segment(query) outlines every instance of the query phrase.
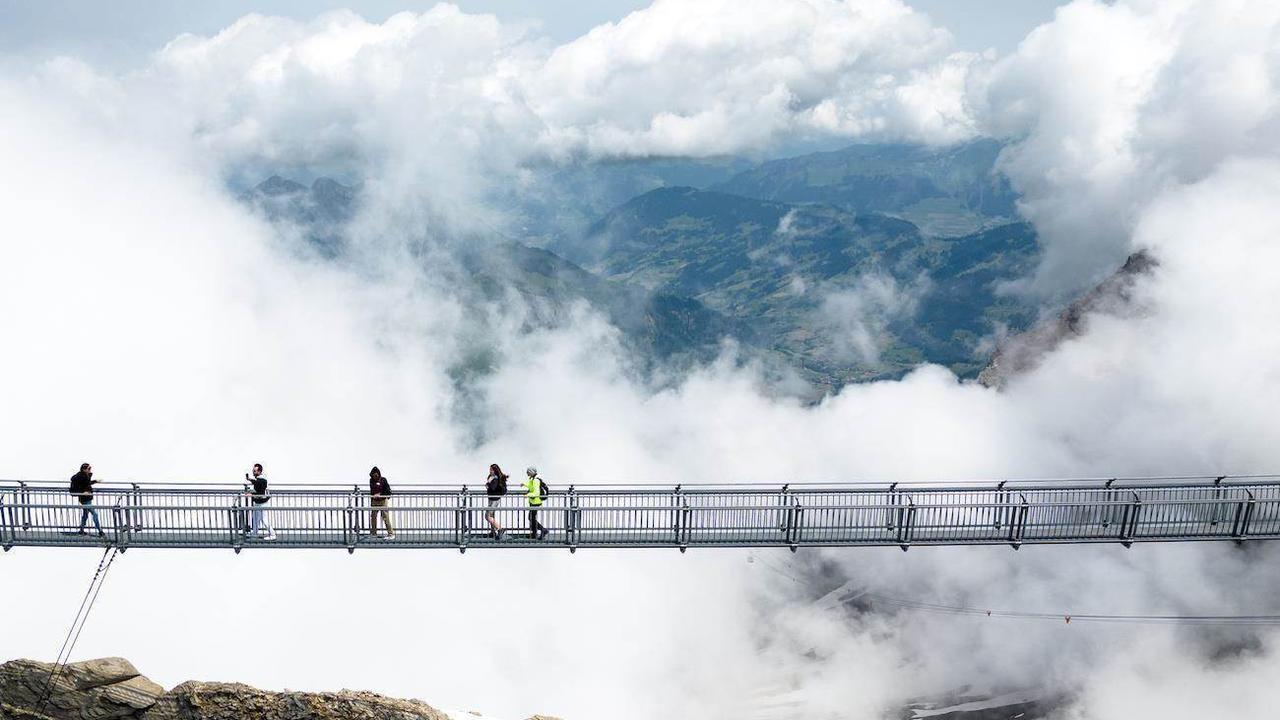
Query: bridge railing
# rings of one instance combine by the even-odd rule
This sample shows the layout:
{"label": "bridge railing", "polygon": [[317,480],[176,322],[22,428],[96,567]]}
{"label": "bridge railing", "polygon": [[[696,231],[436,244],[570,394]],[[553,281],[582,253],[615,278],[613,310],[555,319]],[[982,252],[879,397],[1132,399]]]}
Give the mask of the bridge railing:
{"label": "bridge railing", "polygon": [[[482,488],[400,485],[384,507],[374,507],[367,491],[356,485],[274,485],[263,509],[281,547],[388,547],[621,547],[898,545],[1066,543],[1219,540],[1280,537],[1280,478],[1206,478],[1127,481],[1012,482],[938,485],[815,484],[771,486],[575,486],[551,492],[538,509],[538,521],[550,531],[549,539],[537,541],[529,533],[529,505],[518,491],[504,497],[492,508]],[[95,487],[92,502],[108,541],[126,547],[253,547],[273,542],[248,535],[254,504],[240,484],[165,485],[105,483]],[[0,481],[0,545],[85,545],[99,542],[90,518],[86,535],[76,534],[85,508],[64,484]],[[393,541],[371,534],[374,511],[386,511],[396,532]],[[509,534],[497,543],[486,518],[489,512]]]}

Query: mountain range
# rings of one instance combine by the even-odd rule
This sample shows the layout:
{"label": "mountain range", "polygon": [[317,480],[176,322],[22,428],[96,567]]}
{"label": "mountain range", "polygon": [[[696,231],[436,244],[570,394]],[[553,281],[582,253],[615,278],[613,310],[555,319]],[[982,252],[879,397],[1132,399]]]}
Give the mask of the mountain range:
{"label": "mountain range", "polygon": [[[974,377],[988,362],[996,334],[1026,329],[1041,311],[1036,305],[1000,291],[1001,284],[1025,276],[1036,264],[1040,249],[1033,228],[1016,216],[1016,196],[996,167],[1000,145],[985,140],[944,148],[870,144],[759,163],[733,158],[695,161],[663,160],[574,165],[541,171],[548,181],[535,192],[508,196],[518,229],[451,243],[456,264],[445,272],[458,293],[480,302],[500,302],[512,292],[524,301],[528,327],[550,327],[567,322],[578,303],[590,304],[615,326],[643,369],[706,360],[720,353],[726,340],[736,343],[743,357],[763,360],[768,367],[795,372],[818,388],[835,388],[850,382],[897,376],[924,362],[944,364],[963,377]],[[299,228],[307,243],[322,257],[341,260],[348,224],[359,211],[363,189],[322,177],[309,186],[273,176],[241,195],[269,221]],[[485,360],[472,358],[469,371],[484,370]]]}

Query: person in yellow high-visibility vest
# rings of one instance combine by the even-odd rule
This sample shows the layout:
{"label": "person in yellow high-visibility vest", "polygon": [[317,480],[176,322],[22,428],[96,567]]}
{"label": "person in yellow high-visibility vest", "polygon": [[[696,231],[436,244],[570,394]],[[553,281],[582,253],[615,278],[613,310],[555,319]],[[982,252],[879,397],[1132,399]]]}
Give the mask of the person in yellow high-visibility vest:
{"label": "person in yellow high-visibility vest", "polygon": [[529,509],[529,521],[531,538],[538,540],[545,539],[549,532],[546,527],[540,524],[537,519],[538,510],[542,505],[545,486],[539,477],[536,467],[529,466],[526,471],[527,478],[524,483]]}

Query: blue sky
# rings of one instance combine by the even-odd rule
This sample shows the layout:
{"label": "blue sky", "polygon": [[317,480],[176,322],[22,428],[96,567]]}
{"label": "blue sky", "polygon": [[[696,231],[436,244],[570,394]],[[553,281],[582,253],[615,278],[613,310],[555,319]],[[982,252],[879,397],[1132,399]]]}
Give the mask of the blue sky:
{"label": "blue sky", "polygon": [[[170,0],[115,0],[107,4],[85,0],[0,0],[0,54],[46,56],[66,53],[104,64],[131,65],[180,32],[210,34],[249,12],[307,18],[327,10],[346,7],[372,19],[381,19],[399,10],[424,10],[436,4],[435,0],[223,0],[219,2],[174,2]],[[952,31],[960,49],[983,50],[991,46],[1003,54],[1012,50],[1031,28],[1050,19],[1058,0],[913,0],[909,3]],[[543,33],[558,42],[570,40],[598,24],[618,18],[649,3],[643,0],[455,0],[467,11],[494,13],[507,20],[533,20],[541,25]]]}

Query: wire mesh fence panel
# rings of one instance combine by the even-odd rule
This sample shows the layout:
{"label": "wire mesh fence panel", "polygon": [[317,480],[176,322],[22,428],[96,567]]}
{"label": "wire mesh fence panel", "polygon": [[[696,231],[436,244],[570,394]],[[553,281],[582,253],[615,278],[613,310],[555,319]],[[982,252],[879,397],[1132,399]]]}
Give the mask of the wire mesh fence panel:
{"label": "wire mesh fence panel", "polygon": [[833,490],[824,492],[812,491],[791,492],[792,507],[788,521],[791,528],[790,541],[795,542],[822,544],[853,543],[882,544],[896,541],[896,531],[899,521],[899,501],[903,497],[899,493],[881,490],[860,490],[846,491]]}
{"label": "wire mesh fence panel", "polygon": [[575,532],[578,544],[585,546],[665,545],[672,546],[679,544],[682,530],[681,522],[687,517],[684,500],[676,492],[654,493],[638,493],[590,491],[576,494],[572,514],[575,519]]}
{"label": "wire mesh fence panel", "polygon": [[905,505],[900,498],[897,504],[905,508],[906,524],[899,536],[905,542],[918,543],[969,542],[990,542],[1004,539],[1003,530],[1009,522],[1008,514],[1010,506],[1003,491],[995,489],[977,489],[973,490],[946,490],[935,492],[912,491],[905,499]]}
{"label": "wire mesh fence panel", "polygon": [[679,495],[681,516],[677,525],[682,530],[678,542],[693,545],[747,544],[758,545],[785,544],[789,518],[794,515],[792,501],[784,492],[746,492],[731,494],[720,492],[693,492]]}
{"label": "wire mesh fence panel", "polygon": [[1135,537],[1160,537],[1174,535],[1212,537],[1230,537],[1237,507],[1248,499],[1248,492],[1239,488],[1220,487],[1135,489],[1134,533]]}

